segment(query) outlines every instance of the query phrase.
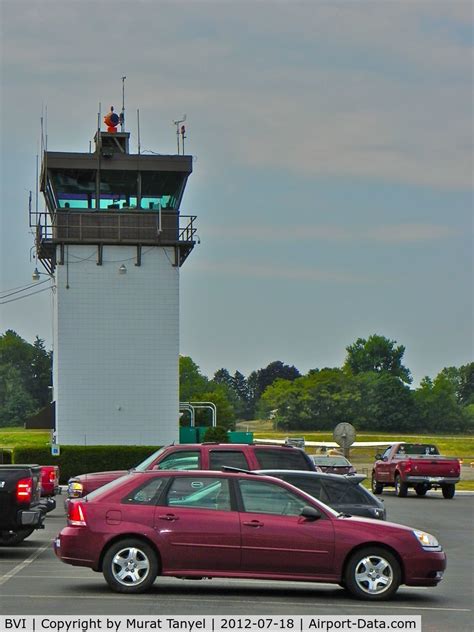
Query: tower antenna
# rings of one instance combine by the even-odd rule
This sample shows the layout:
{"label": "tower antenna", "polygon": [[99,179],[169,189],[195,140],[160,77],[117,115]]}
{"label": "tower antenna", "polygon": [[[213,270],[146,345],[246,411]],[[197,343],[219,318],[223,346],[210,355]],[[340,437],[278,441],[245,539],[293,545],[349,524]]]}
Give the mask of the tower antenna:
{"label": "tower antenna", "polygon": [[[179,156],[180,150],[180,124],[184,123],[186,120],[186,114],[183,114],[183,118],[181,120],[177,120],[173,121],[173,124],[176,125],[177,143],[177,148],[178,154]],[[183,155],[184,153],[184,146],[183,148]],[[183,144],[184,142],[184,137],[183,139]]]}
{"label": "tower antenna", "polygon": [[140,112],[138,108],[137,110],[137,125],[138,145],[138,152],[139,156],[141,152],[141,148],[140,129]]}
{"label": "tower antenna", "polygon": [[125,84],[126,76],[122,76],[122,109],[120,118],[121,132],[125,131]]}

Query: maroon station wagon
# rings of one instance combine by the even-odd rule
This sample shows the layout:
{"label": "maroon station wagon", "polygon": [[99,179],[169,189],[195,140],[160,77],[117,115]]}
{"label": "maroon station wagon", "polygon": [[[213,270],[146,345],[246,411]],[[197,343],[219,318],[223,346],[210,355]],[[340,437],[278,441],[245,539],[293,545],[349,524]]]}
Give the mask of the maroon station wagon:
{"label": "maroon station wagon", "polygon": [[401,525],[369,519],[350,517],[338,513],[290,484],[275,478],[238,472],[194,471],[133,472],[98,489],[82,499],[72,500],[68,508],[68,524],[59,534],[54,543],[55,553],[63,562],[100,571],[114,592],[139,593],[149,589],[158,575],[191,578],[229,577],[251,579],[294,580],[340,584],[358,598],[373,600],[389,599],[402,583],[412,586],[436,586],[442,578],[446,563],[446,556],[435,537],[427,533]]}

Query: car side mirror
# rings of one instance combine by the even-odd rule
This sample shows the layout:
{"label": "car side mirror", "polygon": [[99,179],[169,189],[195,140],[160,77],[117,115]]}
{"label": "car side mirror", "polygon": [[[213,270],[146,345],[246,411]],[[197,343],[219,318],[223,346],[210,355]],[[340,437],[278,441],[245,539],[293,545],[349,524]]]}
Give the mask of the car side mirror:
{"label": "car side mirror", "polygon": [[375,460],[380,460],[382,459],[382,455],[379,453],[378,452],[375,456]]}
{"label": "car side mirror", "polygon": [[321,518],[321,513],[315,508],[311,506],[305,506],[302,510],[300,515],[305,518],[313,521],[317,520]]}

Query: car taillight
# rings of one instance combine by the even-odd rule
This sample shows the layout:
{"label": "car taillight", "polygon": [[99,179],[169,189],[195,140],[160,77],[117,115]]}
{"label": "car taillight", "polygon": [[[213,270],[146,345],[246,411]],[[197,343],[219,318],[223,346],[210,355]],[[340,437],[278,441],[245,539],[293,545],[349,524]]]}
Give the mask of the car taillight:
{"label": "car taillight", "polygon": [[16,494],[17,502],[22,503],[30,503],[32,498],[32,493],[33,481],[31,477],[27,478],[20,479],[17,483],[16,490]]}
{"label": "car taillight", "polygon": [[71,526],[86,526],[86,524],[83,506],[80,502],[70,502],[69,506],[68,517],[68,524]]}
{"label": "car taillight", "polygon": [[55,470],[51,470],[49,473],[49,481],[50,483],[54,483],[56,480],[56,474]]}
{"label": "car taillight", "polygon": [[400,464],[400,466],[404,471],[406,473],[410,472],[412,469],[412,462],[410,461],[402,461]]}

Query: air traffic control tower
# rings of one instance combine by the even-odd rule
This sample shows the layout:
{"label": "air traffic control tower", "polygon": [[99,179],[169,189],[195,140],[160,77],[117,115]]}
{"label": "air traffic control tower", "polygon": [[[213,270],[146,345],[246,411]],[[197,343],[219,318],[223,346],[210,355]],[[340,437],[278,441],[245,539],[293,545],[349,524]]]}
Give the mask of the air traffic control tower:
{"label": "air traffic control tower", "polygon": [[163,445],[178,439],[179,413],[179,270],[196,243],[195,217],[180,214],[180,206],[187,180],[192,171],[192,156],[179,154],[175,155],[130,154],[129,149],[129,132],[116,131],[116,126],[95,133],[95,152],[79,153],[44,151],[39,184],[46,200],[46,211],[33,213],[32,223],[36,228],[36,255],[55,282],[54,309],[53,397],[56,411],[55,442],[59,445]]}

